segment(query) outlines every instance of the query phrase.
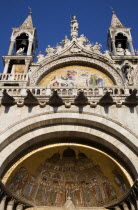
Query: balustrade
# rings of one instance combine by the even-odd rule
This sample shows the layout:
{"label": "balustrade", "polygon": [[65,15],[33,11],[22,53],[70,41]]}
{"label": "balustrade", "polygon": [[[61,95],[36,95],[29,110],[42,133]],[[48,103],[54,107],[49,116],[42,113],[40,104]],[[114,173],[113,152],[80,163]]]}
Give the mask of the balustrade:
{"label": "balustrade", "polygon": [[[24,100],[28,93],[32,94],[32,98],[33,97],[37,99],[33,103],[40,104],[38,103],[40,100],[47,103],[54,92],[55,91],[57,91],[57,93],[62,99],[65,103],[68,99],[72,103],[79,94],[81,92],[83,92],[83,95],[86,96],[91,107],[96,107],[96,104],[109,102],[113,104],[116,104],[117,107],[122,107],[122,104],[132,103],[133,104],[137,104],[138,102],[138,87],[134,87],[132,88],[120,86],[100,87],[83,87],[79,88],[75,87],[69,88],[71,87],[45,87],[33,86],[35,87],[29,86],[24,86],[26,87],[20,86],[1,86],[0,89],[0,100],[4,103],[8,104],[8,101],[15,104],[17,101],[17,104],[20,100]],[[2,101],[6,100],[6,102]],[[105,94],[108,93],[107,95]]]}
{"label": "balustrade", "polygon": [[107,209],[122,210],[138,210],[137,202],[138,198],[138,179],[137,179],[134,184],[128,192],[120,198],[112,203],[112,206],[110,203],[110,208],[107,204]]}
{"label": "balustrade", "polygon": [[34,205],[30,203],[23,198],[19,197],[14,193],[11,191],[0,181],[0,190],[2,193],[1,192],[0,203],[0,210],[11,210],[15,209],[16,206],[16,210],[22,210],[32,206]]}
{"label": "balustrade", "polygon": [[121,96],[119,97],[125,96],[125,97],[131,94],[132,94],[133,90],[137,90],[137,94],[136,94],[138,97],[138,87],[131,89],[133,88],[116,87],[117,86],[107,87],[93,87],[83,88],[85,87],[79,88],[73,87],[73,88],[61,87],[57,88],[51,87],[52,88],[44,87],[38,87],[40,86],[32,87],[23,87],[17,86],[19,87],[13,86],[4,86],[0,87],[0,95],[5,89],[9,94],[14,95],[19,95],[24,91],[30,90],[31,93],[35,96],[50,96],[54,90],[56,90],[60,96],[76,96],[82,90],[87,97],[102,96],[107,92],[109,92],[111,96]]}
{"label": "balustrade", "polygon": [[0,209],[3,210],[5,209],[6,197],[7,196],[4,196],[1,201],[0,204]]}
{"label": "balustrade", "polygon": [[28,74],[18,74],[4,73],[6,74],[0,73],[0,81],[24,81],[28,80]]}

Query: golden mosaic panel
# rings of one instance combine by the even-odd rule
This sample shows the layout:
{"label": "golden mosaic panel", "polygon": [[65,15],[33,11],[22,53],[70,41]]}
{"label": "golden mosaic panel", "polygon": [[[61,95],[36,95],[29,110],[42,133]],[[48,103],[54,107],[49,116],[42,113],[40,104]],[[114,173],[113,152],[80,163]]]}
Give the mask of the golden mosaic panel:
{"label": "golden mosaic panel", "polygon": [[17,74],[23,74],[25,70],[25,65],[20,65],[22,64],[18,65],[13,65],[12,69],[12,73]]}
{"label": "golden mosaic panel", "polygon": [[67,144],[62,144],[53,146],[36,151],[22,160],[8,175],[7,179],[6,184],[11,190],[15,192],[19,195],[33,202],[40,206],[63,206],[66,201],[68,196],[70,196],[75,206],[84,207],[101,206],[112,201],[116,199],[126,192],[130,187],[129,179],[131,179],[125,170],[120,167],[116,162],[104,153],[96,149],[82,146],[75,144],[68,147]]}
{"label": "golden mosaic panel", "polygon": [[58,69],[50,73],[43,78],[38,85],[41,86],[57,86],[68,87],[72,87],[77,86],[75,87],[94,86],[110,86],[114,85],[113,81],[106,75],[102,72],[97,69],[91,67],[72,65],[74,66],[69,66]]}

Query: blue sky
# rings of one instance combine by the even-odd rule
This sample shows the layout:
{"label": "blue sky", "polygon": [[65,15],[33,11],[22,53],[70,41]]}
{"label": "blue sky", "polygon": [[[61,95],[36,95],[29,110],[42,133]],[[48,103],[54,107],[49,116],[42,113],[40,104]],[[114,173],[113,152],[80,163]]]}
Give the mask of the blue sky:
{"label": "blue sky", "polygon": [[[70,16],[76,13],[79,24],[79,34],[84,34],[93,44],[97,41],[102,44],[102,51],[106,50],[107,31],[110,25],[111,19],[111,7],[113,7],[117,15],[123,24],[132,29],[131,32],[132,33],[134,49],[138,49],[138,0],[101,0],[67,0],[69,1],[63,0],[5,0],[3,1],[1,0],[0,13],[0,24],[1,28],[0,47],[0,57],[7,54],[11,32],[11,28],[20,26],[27,16],[28,14],[28,6],[32,7],[33,13],[33,21],[34,25],[37,29],[38,42],[38,46],[37,55],[40,50],[43,54],[48,44],[55,46],[56,44],[61,42],[65,35],[70,35]],[[0,72],[4,71],[3,70],[3,63],[1,57],[0,62]]]}

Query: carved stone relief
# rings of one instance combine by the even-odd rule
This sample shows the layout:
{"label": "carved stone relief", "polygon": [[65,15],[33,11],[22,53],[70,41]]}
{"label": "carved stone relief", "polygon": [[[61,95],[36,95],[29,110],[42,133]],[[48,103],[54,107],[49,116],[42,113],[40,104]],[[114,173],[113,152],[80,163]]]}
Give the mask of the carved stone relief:
{"label": "carved stone relief", "polygon": [[122,69],[125,81],[125,83],[129,85],[133,85],[134,83],[134,70],[132,66],[128,63],[126,63],[123,67]]}

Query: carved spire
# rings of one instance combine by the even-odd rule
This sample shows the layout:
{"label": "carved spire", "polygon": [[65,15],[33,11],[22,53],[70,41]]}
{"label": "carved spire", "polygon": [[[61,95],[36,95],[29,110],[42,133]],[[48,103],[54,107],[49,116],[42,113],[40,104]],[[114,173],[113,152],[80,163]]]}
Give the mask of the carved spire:
{"label": "carved spire", "polygon": [[32,10],[33,9],[29,8],[30,11],[28,16],[20,27],[21,28],[25,29],[29,29],[33,28],[32,14]]}
{"label": "carved spire", "polygon": [[116,15],[114,10],[112,10],[112,15],[111,26],[109,27],[116,28],[125,28],[125,26],[123,26],[123,25],[120,21]]}
{"label": "carved spire", "polygon": [[78,36],[78,33],[79,25],[76,18],[76,15],[72,15],[71,26],[71,35],[72,39],[75,38],[79,37]]}

